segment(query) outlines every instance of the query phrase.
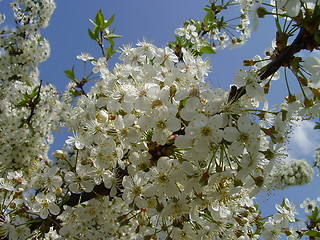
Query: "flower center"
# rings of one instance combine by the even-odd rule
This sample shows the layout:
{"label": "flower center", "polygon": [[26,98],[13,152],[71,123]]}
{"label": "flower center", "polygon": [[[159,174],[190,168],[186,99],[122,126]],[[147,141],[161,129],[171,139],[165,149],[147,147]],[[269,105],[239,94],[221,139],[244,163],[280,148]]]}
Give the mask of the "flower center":
{"label": "flower center", "polygon": [[210,136],[212,131],[211,128],[210,128],[206,126],[207,127],[203,127],[201,130],[202,135],[205,136]]}

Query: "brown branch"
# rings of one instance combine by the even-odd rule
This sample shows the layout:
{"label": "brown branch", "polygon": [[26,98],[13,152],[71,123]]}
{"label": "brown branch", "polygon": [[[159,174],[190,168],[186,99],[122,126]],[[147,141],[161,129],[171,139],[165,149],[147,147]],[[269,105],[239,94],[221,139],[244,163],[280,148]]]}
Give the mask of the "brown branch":
{"label": "brown branch", "polygon": [[95,186],[92,192],[86,193],[88,192],[78,193],[72,193],[69,198],[64,204],[72,207],[75,206],[80,203],[85,202],[94,198],[95,198],[100,195],[106,196],[110,194],[111,189],[106,188],[103,183],[100,184]]}
{"label": "brown branch", "polygon": [[308,33],[305,28],[301,27],[299,32],[297,36],[291,45],[290,45],[274,60],[265,66],[262,70],[263,70],[260,74],[260,80],[262,80],[266,79],[271,76],[282,66],[288,66],[292,57],[294,56],[294,54],[299,52],[303,49],[307,49],[307,44],[310,40],[310,37]]}
{"label": "brown branch", "polygon": [[[260,78],[260,82],[275,74],[275,72],[279,70],[280,67],[285,66],[290,66],[290,62],[294,55],[304,49],[312,51],[314,49],[318,47],[318,45],[314,39],[314,34],[309,33],[304,27],[300,27],[300,31],[294,40],[291,45],[287,46],[276,58],[264,67],[259,74]],[[228,102],[233,102],[243,96],[246,92],[245,86],[238,88],[234,85],[230,89],[229,97],[228,98]]]}
{"label": "brown branch", "polygon": [[27,124],[30,124],[31,120],[34,115],[34,112],[37,104],[39,104],[40,100],[40,95],[42,83],[42,80],[40,80],[40,83],[36,97],[29,103],[29,105],[31,109],[30,115],[29,116],[26,121]]}
{"label": "brown branch", "polygon": [[[66,202],[63,202],[63,205],[74,206],[75,206],[80,203],[85,202],[94,198],[96,198],[100,196],[110,196],[111,189],[105,187],[103,182],[100,184],[95,186],[93,190],[94,191],[88,192],[90,193],[85,192],[79,193],[73,193],[71,194]],[[120,181],[122,182],[123,177],[128,175],[128,173],[126,169],[117,168],[116,174],[116,178]],[[117,189],[116,197],[117,196],[121,196],[122,194],[122,185],[120,185]]]}

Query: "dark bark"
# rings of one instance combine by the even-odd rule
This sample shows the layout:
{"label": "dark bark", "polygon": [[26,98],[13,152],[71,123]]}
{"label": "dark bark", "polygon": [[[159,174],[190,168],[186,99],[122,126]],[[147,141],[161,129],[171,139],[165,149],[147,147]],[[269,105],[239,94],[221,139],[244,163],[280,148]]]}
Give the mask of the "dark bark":
{"label": "dark bark", "polygon": [[[287,46],[282,52],[278,53],[278,56],[261,70],[259,76],[261,82],[266,79],[273,75],[282,67],[290,67],[290,63],[296,53],[300,52],[302,50],[306,49],[311,51],[319,47],[319,44],[315,42],[314,38],[314,34],[309,33],[304,27],[300,27],[300,31],[294,40],[291,45]],[[245,86],[238,88],[233,85],[230,90],[228,102],[233,102],[243,96],[246,92]]]}

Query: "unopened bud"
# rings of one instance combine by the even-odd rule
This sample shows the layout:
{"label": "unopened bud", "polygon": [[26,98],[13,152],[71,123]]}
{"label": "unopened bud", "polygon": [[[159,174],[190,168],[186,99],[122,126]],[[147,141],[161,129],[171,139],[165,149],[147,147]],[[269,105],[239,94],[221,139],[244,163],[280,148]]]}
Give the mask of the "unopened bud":
{"label": "unopened bud", "polygon": [[58,159],[65,159],[66,157],[65,153],[61,150],[57,150],[54,152],[54,156]]}
{"label": "unopened bud", "polygon": [[109,120],[115,120],[117,116],[114,114],[110,114],[109,118],[111,119]]}
{"label": "unopened bud", "polygon": [[255,65],[256,61],[252,60],[244,60],[243,63],[244,66],[251,66]]}
{"label": "unopened bud", "polygon": [[299,76],[298,79],[301,85],[306,86],[308,85],[308,80],[306,78]]}
{"label": "unopened bud", "polygon": [[291,68],[294,73],[297,73],[298,72],[300,67],[300,63],[302,60],[302,58],[300,57],[295,57],[291,60],[290,64]]}
{"label": "unopened bud", "polygon": [[310,88],[310,89],[314,95],[314,99],[318,100],[319,102],[320,98],[320,90],[316,88]]}
{"label": "unopened bud", "polygon": [[109,115],[108,117],[108,113],[104,110],[100,110],[96,115],[96,118],[99,123],[106,123],[104,122],[108,121]]}
{"label": "unopened bud", "polygon": [[174,97],[177,91],[177,86],[173,84],[170,86],[170,97]]}
{"label": "unopened bud", "polygon": [[305,98],[304,103],[305,107],[308,108],[313,106],[314,104],[314,103],[311,99],[307,98]]}
{"label": "unopened bud", "polygon": [[287,96],[286,99],[287,103],[292,103],[296,101],[296,99],[295,95],[289,94],[288,98]]}
{"label": "unopened bud", "polygon": [[262,7],[258,7],[256,11],[257,14],[259,18],[264,18],[265,15],[268,14],[268,10],[267,12],[266,8]]}
{"label": "unopened bud", "polygon": [[61,196],[62,195],[62,191],[61,187],[57,187],[56,190],[56,194],[57,196]]}

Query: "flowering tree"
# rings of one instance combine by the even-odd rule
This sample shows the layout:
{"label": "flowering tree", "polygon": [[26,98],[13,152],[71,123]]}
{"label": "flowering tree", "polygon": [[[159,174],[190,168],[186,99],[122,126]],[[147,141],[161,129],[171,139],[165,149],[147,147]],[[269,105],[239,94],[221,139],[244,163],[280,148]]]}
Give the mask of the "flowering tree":
{"label": "flowering tree", "polygon": [[[12,3],[16,25],[15,29],[3,28],[0,33],[0,102],[0,146],[1,150],[0,173],[0,234],[3,239],[260,239],[275,239],[284,233],[290,240],[307,236],[310,240],[320,237],[320,220],[317,200],[306,199],[300,206],[309,214],[305,226],[297,228],[289,224],[296,222],[294,205],[287,199],[276,205],[277,213],[265,219],[254,200],[258,192],[310,183],[313,169],[306,161],[296,160],[287,163],[281,159],[292,120],[311,119],[319,115],[320,60],[314,56],[300,57],[298,53],[305,50],[312,52],[319,50],[320,36],[320,5],[315,0],[263,1],[232,0],[225,2],[209,1],[204,19],[186,21],[175,33],[177,38],[162,49],[146,41],[139,42],[136,47],[126,46],[115,49],[115,39],[119,37],[110,27],[114,20],[114,16],[106,20],[100,9],[92,22],[94,26],[87,32],[101,50],[101,56],[96,58],[87,53],[77,56],[89,69],[88,74],[79,78],[74,68],[64,71],[71,81],[64,94],[58,94],[53,86],[40,80],[38,65],[47,59],[50,53],[49,43],[40,35],[40,29],[47,26],[55,7],[53,0],[18,0]],[[257,56],[244,62],[245,68],[238,72],[229,90],[212,89],[205,79],[210,69],[209,61],[202,55],[212,54],[221,49],[243,45],[257,26],[258,19],[269,16],[274,17],[277,30],[272,49],[268,49],[263,57]],[[268,93],[273,91],[272,81],[279,78],[280,70],[285,74],[280,80],[287,82],[287,93],[277,109],[270,109],[267,101]],[[53,160],[48,155],[49,146],[53,141],[52,132],[62,126],[74,135],[69,137],[64,148],[55,151]],[[117,50],[121,52],[118,63],[110,70],[107,63]],[[296,80],[301,92],[292,92],[288,78]],[[237,14],[235,24],[223,15],[229,11]],[[88,92],[84,86],[93,78],[98,79]],[[315,166],[320,167],[319,150],[315,156]],[[0,14],[0,23],[6,19]]]}

